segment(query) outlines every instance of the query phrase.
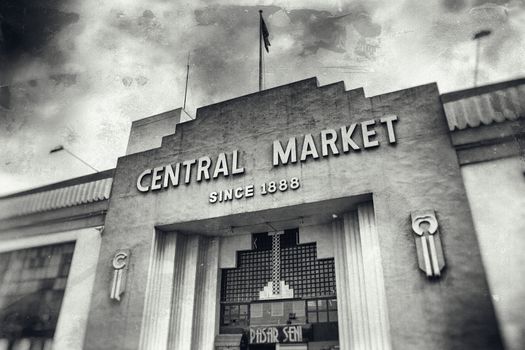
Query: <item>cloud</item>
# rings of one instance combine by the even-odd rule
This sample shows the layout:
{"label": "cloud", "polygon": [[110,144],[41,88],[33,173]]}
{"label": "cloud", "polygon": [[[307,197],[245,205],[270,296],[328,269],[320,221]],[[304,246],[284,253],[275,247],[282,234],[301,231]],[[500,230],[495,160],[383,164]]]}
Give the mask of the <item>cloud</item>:
{"label": "cloud", "polygon": [[316,75],[323,84],[344,80],[348,89],[364,86],[367,94],[378,94],[437,80],[442,92],[468,87],[472,77],[474,43],[471,39],[475,31],[488,26],[494,33],[482,41],[481,82],[497,81],[515,77],[525,70],[524,56],[525,7],[522,1],[376,1],[266,1],[260,6],[253,6],[253,2],[227,0],[180,2],[154,0],[97,2],[85,1],[74,2],[54,1],[46,5],[29,5],[12,0],[5,0],[0,6],[1,83],[0,94],[0,161],[5,180],[22,177],[33,183],[51,182],[90,172],[84,165],[66,155],[49,155],[49,149],[61,143],[99,169],[113,167],[125,150],[131,121],[182,106],[187,55],[191,54],[188,108],[191,114],[198,107],[256,91],[258,56],[258,10],[262,8],[270,33],[270,53],[265,56],[265,87],[276,86]]}

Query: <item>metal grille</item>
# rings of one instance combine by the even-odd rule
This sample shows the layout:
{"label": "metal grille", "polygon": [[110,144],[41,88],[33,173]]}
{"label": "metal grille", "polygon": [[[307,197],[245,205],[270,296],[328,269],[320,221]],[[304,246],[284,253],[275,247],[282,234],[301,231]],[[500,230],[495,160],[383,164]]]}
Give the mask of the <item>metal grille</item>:
{"label": "metal grille", "polygon": [[271,278],[271,249],[264,251],[251,251],[238,253],[238,267],[234,269],[223,269],[222,274],[222,282],[221,295],[223,301],[235,302],[257,300],[259,293]]}
{"label": "metal grille", "polygon": [[289,284],[290,288],[294,290],[295,297],[300,297],[304,298],[326,296],[335,296],[336,294],[334,258],[318,259],[316,255],[316,243],[310,243],[281,249],[281,278]]}
{"label": "metal grille", "polygon": [[[298,245],[295,239],[289,239],[290,243],[281,241],[280,252],[280,277],[293,289],[295,298],[305,298],[329,296],[336,296],[334,258],[317,260],[316,243],[311,243]],[[265,250],[257,250],[238,252],[237,258],[238,268],[222,270],[221,302],[251,302],[259,299],[259,293],[268,282],[272,280],[272,252],[271,245],[264,245]],[[263,244],[259,244],[258,249],[262,249]],[[285,234],[281,238],[287,239]]]}
{"label": "metal grille", "polygon": [[281,276],[280,274],[281,270],[280,259],[281,251],[280,238],[280,234],[274,233],[272,236],[272,294],[276,295],[280,294],[280,284]]}

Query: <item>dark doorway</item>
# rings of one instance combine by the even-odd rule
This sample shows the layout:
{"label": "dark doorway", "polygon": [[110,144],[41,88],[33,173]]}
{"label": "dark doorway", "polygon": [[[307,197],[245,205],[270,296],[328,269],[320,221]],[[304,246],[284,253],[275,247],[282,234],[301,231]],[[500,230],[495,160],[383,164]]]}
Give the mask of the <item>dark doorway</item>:
{"label": "dark doorway", "polygon": [[259,344],[255,345],[255,344],[253,345],[249,345],[249,350],[275,350],[275,344]]}

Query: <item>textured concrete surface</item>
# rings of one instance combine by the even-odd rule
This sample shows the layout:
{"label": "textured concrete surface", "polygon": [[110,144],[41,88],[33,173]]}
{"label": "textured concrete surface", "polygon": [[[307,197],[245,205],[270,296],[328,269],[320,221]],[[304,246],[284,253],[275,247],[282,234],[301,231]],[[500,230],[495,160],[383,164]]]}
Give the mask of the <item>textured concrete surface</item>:
{"label": "textured concrete surface", "polygon": [[162,137],[174,133],[176,130],[176,124],[187,121],[191,119],[185,111],[181,108],[170,111],[146,118],[138,120],[132,123],[126,154],[127,155],[159,147],[161,145]]}
{"label": "textured concrete surface", "polygon": [[[341,83],[318,88],[314,78],[198,109],[196,120],[179,125],[175,134],[163,138],[162,148],[120,158],[115,175],[97,272],[86,341],[86,349],[137,349],[140,331],[151,246],[156,226],[199,220],[315,202],[328,199],[372,193],[378,226],[390,324],[394,349],[500,349],[501,343],[476,237],[456,154],[451,145],[448,129],[436,85],[431,84],[365,99],[362,90],[345,91]],[[399,119],[396,125],[397,144],[389,146],[384,128],[376,127],[381,146],[375,148],[277,167],[272,166],[272,142],[277,139],[282,141],[309,133],[316,135],[322,130],[371,119],[377,119],[394,113]],[[180,186],[155,192],[141,193],[136,188],[136,178],[145,169],[208,155],[212,157],[237,148],[246,172],[242,175]],[[428,208],[434,209],[437,215],[447,264],[442,279],[429,282],[417,266],[415,246],[410,220],[411,211]],[[250,184],[258,186],[264,182],[297,176],[301,182],[301,189],[212,205],[208,203],[208,192]],[[116,249],[131,249],[132,253],[126,294],[121,303],[113,303],[108,298],[111,275],[110,261]]]}
{"label": "textured concrete surface", "polygon": [[480,245],[483,261],[486,267],[489,284],[505,343],[508,350],[521,350],[525,341],[525,284],[516,282],[521,276],[525,276],[525,235],[525,185],[523,173],[523,160],[517,157],[513,157],[490,162],[485,162],[462,167],[462,172],[469,200]]}

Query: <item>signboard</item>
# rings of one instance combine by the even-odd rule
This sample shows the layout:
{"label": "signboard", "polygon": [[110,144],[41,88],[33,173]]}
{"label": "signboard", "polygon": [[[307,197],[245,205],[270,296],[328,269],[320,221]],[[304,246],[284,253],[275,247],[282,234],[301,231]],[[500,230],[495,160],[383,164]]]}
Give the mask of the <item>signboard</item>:
{"label": "signboard", "polygon": [[[272,146],[272,157],[270,161],[273,167],[283,166],[299,162],[303,162],[365,150],[381,146],[376,131],[381,130],[387,136],[388,144],[396,144],[396,137],[394,123],[398,123],[398,117],[394,115],[387,115],[378,120],[372,119],[334,129],[326,129],[314,134],[310,133],[289,138],[284,144],[279,140],[274,140]],[[204,156],[199,158],[186,160],[172,164],[167,164],[152,168],[148,168],[141,172],[137,179],[136,186],[140,192],[148,192],[177,187],[181,184],[188,185],[193,181],[214,181],[220,178],[243,175],[246,171],[240,158],[238,149],[231,152],[220,153],[216,156]],[[221,203],[249,198],[258,195],[264,196],[279,192],[300,189],[300,179],[296,177],[290,178],[276,178],[263,183],[249,184],[234,188],[219,189],[209,193],[208,200],[210,204]]]}
{"label": "signboard", "polygon": [[285,326],[266,326],[250,327],[249,332],[249,340],[250,344],[262,344],[285,343],[299,343],[303,341],[302,325],[287,325]]}

